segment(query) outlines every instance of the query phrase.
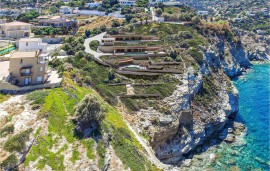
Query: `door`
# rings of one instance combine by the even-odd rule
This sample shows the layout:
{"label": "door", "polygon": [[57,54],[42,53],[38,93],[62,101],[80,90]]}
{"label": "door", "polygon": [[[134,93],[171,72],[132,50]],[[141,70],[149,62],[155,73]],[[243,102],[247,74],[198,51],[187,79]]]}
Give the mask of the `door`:
{"label": "door", "polygon": [[25,85],[29,85],[29,78],[25,78]]}

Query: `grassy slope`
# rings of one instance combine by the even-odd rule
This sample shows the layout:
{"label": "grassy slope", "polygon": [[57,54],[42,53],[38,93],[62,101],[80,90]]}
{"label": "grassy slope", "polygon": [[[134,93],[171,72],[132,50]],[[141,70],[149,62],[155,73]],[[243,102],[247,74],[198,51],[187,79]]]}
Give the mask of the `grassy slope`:
{"label": "grassy slope", "polygon": [[7,100],[7,99],[11,96],[7,95],[0,94],[0,103],[1,103]]}
{"label": "grassy slope", "polygon": [[[53,170],[65,170],[63,163],[64,157],[64,152],[68,145],[66,144],[59,148],[57,152],[52,152],[51,148],[56,144],[61,137],[65,138],[69,144],[73,144],[77,142],[84,144],[88,151],[87,155],[91,160],[95,157],[93,150],[94,143],[92,139],[82,140],[76,138],[73,134],[74,125],[68,117],[74,113],[73,110],[74,105],[80,101],[86,94],[90,93],[96,95],[98,98],[104,105],[106,109],[106,117],[102,124],[103,131],[104,130],[111,133],[112,139],[111,143],[118,157],[122,160],[125,165],[135,171],[146,170],[150,170],[152,167],[140,151],[142,150],[140,145],[123,120],[120,114],[116,110],[116,109],[105,102],[102,99],[94,90],[80,87],[73,82],[66,76],[63,83],[63,88],[51,89],[43,104],[39,113],[41,117],[47,116],[48,121],[48,134],[44,135],[39,135],[37,140],[39,142],[33,146],[27,156],[25,164],[28,165],[30,161],[34,161],[41,156],[41,157],[36,166],[39,169],[44,168],[45,164],[51,166]],[[73,163],[80,158],[78,156],[78,151],[74,150],[71,159]]]}

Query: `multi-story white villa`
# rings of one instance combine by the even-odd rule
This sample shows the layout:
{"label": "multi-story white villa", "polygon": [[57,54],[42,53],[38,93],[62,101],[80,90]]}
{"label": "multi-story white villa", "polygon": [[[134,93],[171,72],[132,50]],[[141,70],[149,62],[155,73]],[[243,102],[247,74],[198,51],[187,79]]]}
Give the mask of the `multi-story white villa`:
{"label": "multi-story white villa", "polygon": [[47,43],[43,43],[41,38],[23,38],[19,40],[19,51],[23,52],[34,51],[38,51],[38,50],[42,52],[42,53],[46,53],[47,51]]}
{"label": "multi-story white villa", "polygon": [[31,32],[31,24],[22,22],[14,21],[15,22],[5,23],[0,24],[0,37],[15,38],[20,38],[29,37]]}

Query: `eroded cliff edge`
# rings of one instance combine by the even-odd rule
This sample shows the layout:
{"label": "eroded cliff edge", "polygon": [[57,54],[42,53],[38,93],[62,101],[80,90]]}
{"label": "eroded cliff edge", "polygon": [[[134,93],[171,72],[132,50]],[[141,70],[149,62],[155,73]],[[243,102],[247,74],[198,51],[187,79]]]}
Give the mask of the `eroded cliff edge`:
{"label": "eroded cliff edge", "polygon": [[202,50],[204,53],[204,62],[198,69],[191,66],[186,66],[185,72],[181,75],[174,75],[180,82],[176,89],[172,95],[162,100],[162,106],[166,106],[170,110],[165,112],[158,111],[152,108],[142,109],[137,113],[135,122],[132,122],[141,134],[147,133],[150,137],[150,144],[156,155],[163,163],[175,165],[181,165],[183,160],[190,157],[190,152],[195,151],[199,152],[204,151],[202,144],[215,136],[222,140],[233,141],[233,136],[228,129],[228,124],[232,124],[229,118],[233,118],[238,111],[238,101],[239,99],[238,92],[231,81],[230,77],[238,76],[244,71],[252,66],[249,60],[266,60],[267,53],[261,55],[256,53],[256,58],[250,56],[250,52],[245,47],[242,42],[235,43],[226,41],[222,39],[215,37],[212,44],[207,48]]}

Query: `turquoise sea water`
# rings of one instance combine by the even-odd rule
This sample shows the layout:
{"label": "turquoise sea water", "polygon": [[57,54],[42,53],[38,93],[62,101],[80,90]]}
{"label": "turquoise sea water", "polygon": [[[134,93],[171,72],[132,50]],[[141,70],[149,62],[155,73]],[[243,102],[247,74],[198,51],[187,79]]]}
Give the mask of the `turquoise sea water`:
{"label": "turquoise sea water", "polygon": [[237,166],[240,170],[247,171],[256,169],[266,171],[270,170],[270,151],[269,147],[270,139],[269,141],[270,135],[269,127],[270,119],[269,109],[270,103],[270,83],[269,79],[270,75],[270,64],[262,64],[258,65],[254,65],[252,70],[248,71],[245,75],[238,78],[234,80],[234,83],[237,88],[239,92],[240,97],[239,106],[239,111],[236,120],[244,123],[247,128],[247,133],[244,138],[246,142],[246,146],[232,146],[225,144],[223,148],[218,153],[218,165],[215,166],[216,169],[227,170],[230,168]]}

